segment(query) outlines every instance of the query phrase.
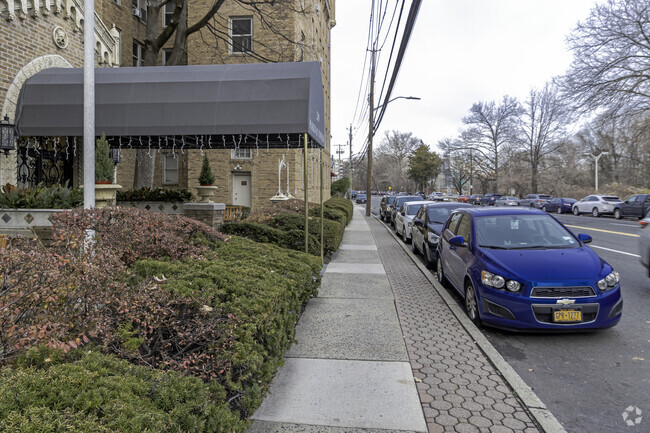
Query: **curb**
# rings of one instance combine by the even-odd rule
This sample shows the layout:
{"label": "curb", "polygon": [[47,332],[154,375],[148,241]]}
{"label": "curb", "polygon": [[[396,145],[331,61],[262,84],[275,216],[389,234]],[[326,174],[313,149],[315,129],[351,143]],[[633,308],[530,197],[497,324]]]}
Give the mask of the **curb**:
{"label": "curb", "polygon": [[438,282],[429,271],[412,252],[408,246],[402,242],[392,230],[379,220],[377,216],[373,214],[371,216],[379,222],[391,235],[408,255],[413,262],[432,285],[436,291],[443,299],[454,315],[469,334],[526,407],[528,411],[545,433],[568,433],[531,389],[501,355],[467,316],[465,312]]}

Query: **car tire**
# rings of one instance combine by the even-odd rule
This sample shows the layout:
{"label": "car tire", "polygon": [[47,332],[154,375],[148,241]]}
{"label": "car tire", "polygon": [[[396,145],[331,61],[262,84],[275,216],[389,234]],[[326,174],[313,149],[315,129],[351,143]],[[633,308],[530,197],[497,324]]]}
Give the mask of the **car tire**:
{"label": "car tire", "polygon": [[561,206],[558,206],[557,211],[558,214],[562,214],[563,213],[562,208]]}
{"label": "car tire", "polygon": [[439,255],[436,261],[436,276],[437,280],[443,287],[446,286],[446,276],[445,278],[442,262],[440,257]]}
{"label": "car tire", "polygon": [[408,244],[409,239],[407,234],[405,226],[403,226],[402,231],[402,239],[405,244]]}
{"label": "car tire", "polygon": [[542,211],[547,212],[547,210],[546,206],[542,206]]}
{"label": "car tire", "polygon": [[411,246],[411,250],[414,255],[419,255],[419,250],[415,241],[415,239],[412,234]]}
{"label": "car tire", "polygon": [[424,246],[424,254],[426,265],[429,268],[434,270],[437,268],[436,263],[433,259],[433,258],[429,245],[425,241]]}
{"label": "car tire", "polygon": [[577,206],[574,206],[573,209],[573,213],[575,216],[579,216],[580,214],[580,212]]}
{"label": "car tire", "polygon": [[621,219],[622,217],[620,209],[616,208],[614,211],[614,218],[617,219]]}
{"label": "car tire", "polygon": [[592,210],[592,216],[594,217],[598,217],[600,216],[600,212],[599,212],[598,208],[594,207]]}
{"label": "car tire", "polygon": [[469,318],[477,327],[481,327],[482,325],[478,308],[478,303],[475,290],[471,282],[467,282],[465,289],[465,299],[464,301],[466,312]]}

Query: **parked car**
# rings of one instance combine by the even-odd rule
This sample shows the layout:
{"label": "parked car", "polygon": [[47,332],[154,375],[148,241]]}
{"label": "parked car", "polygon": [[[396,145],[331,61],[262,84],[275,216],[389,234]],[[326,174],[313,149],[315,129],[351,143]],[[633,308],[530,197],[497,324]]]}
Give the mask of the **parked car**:
{"label": "parked car", "polygon": [[641,228],[640,236],[639,241],[639,249],[640,261],[642,265],[646,268],[648,273],[648,277],[650,277],[650,210],[644,218],[639,221]]}
{"label": "parked car", "polygon": [[506,196],[502,196],[495,200],[495,206],[519,206],[520,204],[520,200],[516,197]]}
{"label": "parked car", "polygon": [[426,193],[421,191],[419,191],[414,194],[417,195],[421,197],[423,201],[427,199]]}
{"label": "parked car", "polygon": [[449,198],[442,192],[434,192],[429,195],[429,200],[434,201],[449,201]]}
{"label": "parked car", "polygon": [[413,219],[412,240],[412,251],[416,254],[420,253],[424,255],[428,267],[434,268],[436,264],[438,243],[445,221],[454,209],[463,208],[472,208],[473,205],[465,203],[431,203],[423,205]]}
{"label": "parked car", "polygon": [[429,200],[421,201],[412,201],[404,202],[401,207],[399,212],[396,215],[395,230],[396,234],[401,235],[404,242],[407,243],[412,239],[412,223],[413,219],[420,209],[425,204],[431,203]]}
{"label": "parked car", "polygon": [[366,194],[361,193],[357,193],[356,198],[356,200],[355,200],[357,204],[366,203],[367,199]]}
{"label": "parked car", "polygon": [[618,273],[586,245],[592,238],[585,234],[574,234],[552,216],[538,209],[520,208],[488,208],[457,209],[449,217],[444,227],[438,248],[437,277],[440,282],[448,282],[463,297],[467,315],[476,325],[487,324],[499,327],[519,329],[572,330],[606,328],[617,324],[622,314],[622,300]]}
{"label": "parked car", "polygon": [[468,203],[475,205],[480,205],[483,197],[483,195],[477,194],[472,194],[468,199]]}
{"label": "parked car", "polygon": [[614,206],[613,214],[616,219],[620,219],[624,217],[635,217],[640,219],[644,217],[650,209],[650,194],[638,194],[630,197],[624,201],[615,205]]}
{"label": "parked car", "polygon": [[401,195],[396,198],[390,206],[390,213],[391,211],[390,221],[389,221],[394,230],[395,228],[395,224],[397,211],[401,208],[402,204],[408,201],[420,201],[422,197],[410,195],[405,195],[403,196]]}
{"label": "parked car", "polygon": [[351,199],[354,200],[355,200],[358,193],[356,190],[351,190]]}
{"label": "parked car", "polygon": [[467,203],[470,196],[466,194],[462,194],[464,195],[460,195],[457,200],[461,203]]}
{"label": "parked car", "polygon": [[605,214],[613,214],[615,205],[622,202],[622,200],[615,196],[590,195],[573,204],[572,209],[573,214],[577,216],[583,213],[591,213],[595,218]]}
{"label": "parked car", "polygon": [[388,222],[390,221],[390,206],[395,199],[397,197],[393,195],[383,196],[380,202],[379,216],[380,220]]}
{"label": "parked car", "polygon": [[480,205],[487,206],[491,205],[495,205],[496,200],[501,197],[502,197],[502,195],[497,193],[487,193],[481,198]]}
{"label": "parked car", "polygon": [[553,198],[542,206],[542,210],[550,213],[552,212],[556,212],[559,214],[572,212],[572,205],[578,200],[571,198]]}
{"label": "parked car", "polygon": [[543,194],[527,194],[524,198],[520,200],[520,206],[526,206],[535,207],[541,209],[543,205],[549,202],[553,198],[549,195]]}

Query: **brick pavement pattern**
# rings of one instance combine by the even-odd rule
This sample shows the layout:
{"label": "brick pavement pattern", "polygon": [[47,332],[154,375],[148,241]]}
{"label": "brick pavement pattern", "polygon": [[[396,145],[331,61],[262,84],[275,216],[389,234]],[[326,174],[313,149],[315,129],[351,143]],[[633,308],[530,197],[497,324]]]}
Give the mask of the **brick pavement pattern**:
{"label": "brick pavement pattern", "polygon": [[424,414],[430,433],[448,432],[467,433],[499,433],[518,432],[531,433],[540,431],[513,392],[455,317],[444,301],[396,241],[375,218],[367,218],[394,294],[398,315]]}

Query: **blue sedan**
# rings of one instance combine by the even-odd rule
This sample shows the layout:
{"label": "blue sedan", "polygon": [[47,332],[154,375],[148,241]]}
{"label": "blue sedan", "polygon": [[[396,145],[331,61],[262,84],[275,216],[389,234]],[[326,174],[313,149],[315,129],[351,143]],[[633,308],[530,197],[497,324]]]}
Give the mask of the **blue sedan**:
{"label": "blue sedan", "polygon": [[521,208],[473,208],[456,210],[447,218],[438,247],[437,276],[441,283],[449,282],[463,297],[468,316],[477,325],[485,324],[508,329],[576,330],[606,328],[617,324],[622,314],[622,301],[618,272],[584,244],[591,242],[591,237],[584,234],[575,235],[549,214],[537,209]]}

